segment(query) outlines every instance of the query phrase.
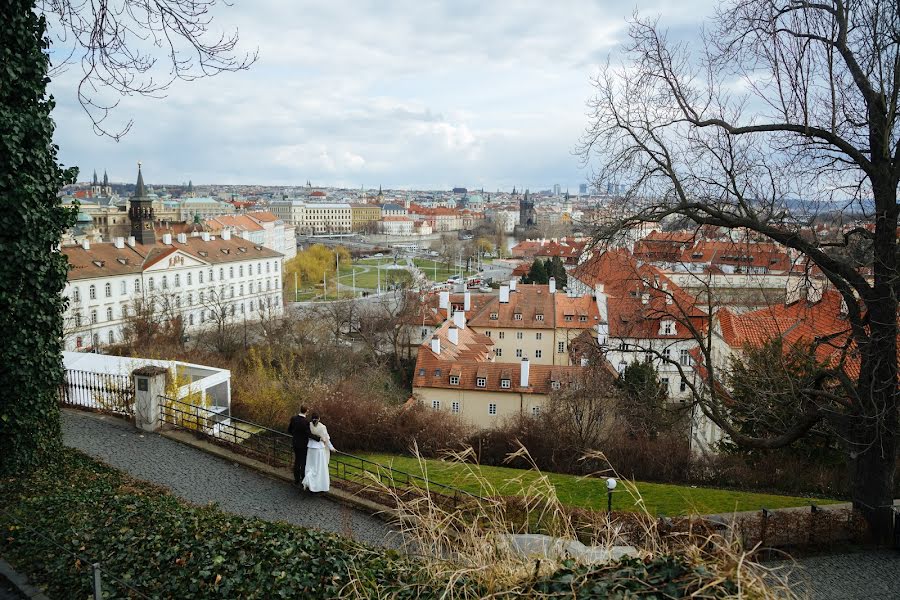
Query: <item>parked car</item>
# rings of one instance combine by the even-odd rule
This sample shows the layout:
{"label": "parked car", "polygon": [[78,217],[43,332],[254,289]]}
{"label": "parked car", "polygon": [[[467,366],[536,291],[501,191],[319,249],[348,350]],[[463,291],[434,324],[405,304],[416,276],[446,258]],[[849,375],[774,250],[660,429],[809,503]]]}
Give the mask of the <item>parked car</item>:
{"label": "parked car", "polygon": [[382,253],[378,253],[373,255],[373,258],[380,258],[384,256]]}

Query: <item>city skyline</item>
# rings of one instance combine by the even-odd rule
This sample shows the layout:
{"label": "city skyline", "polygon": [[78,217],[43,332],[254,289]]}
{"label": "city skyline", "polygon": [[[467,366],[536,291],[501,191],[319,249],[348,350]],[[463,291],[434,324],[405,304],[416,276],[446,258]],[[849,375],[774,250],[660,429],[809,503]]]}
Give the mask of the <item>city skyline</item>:
{"label": "city skyline", "polygon": [[[111,181],[132,181],[137,159],[142,160],[155,181],[286,186],[303,185],[307,180],[326,187],[412,189],[448,189],[458,186],[489,190],[518,188],[547,189],[556,184],[574,193],[589,175],[574,152],[586,123],[585,103],[591,94],[590,78],[625,35],[630,11],[612,3],[519,4],[512,13],[499,5],[392,4],[375,10],[338,4],[292,9],[303,18],[285,19],[293,6],[269,0],[217,10],[214,31],[240,29],[242,50],[259,49],[259,61],[248,71],[188,83],[176,82],[164,98],[124,97],[106,123],[113,131],[133,119],[134,127],[120,142],[96,136],[75,95],[81,68],[74,66],[53,79],[50,87],[58,103],[54,115],[62,163],[80,167],[79,181],[89,180],[93,171],[107,169]],[[641,15],[660,15],[674,37],[697,38],[700,20],[711,11],[709,1],[674,11],[663,2],[640,2]],[[64,45],[53,49],[54,59],[62,55]],[[114,101],[120,98],[101,95],[98,100]]]}

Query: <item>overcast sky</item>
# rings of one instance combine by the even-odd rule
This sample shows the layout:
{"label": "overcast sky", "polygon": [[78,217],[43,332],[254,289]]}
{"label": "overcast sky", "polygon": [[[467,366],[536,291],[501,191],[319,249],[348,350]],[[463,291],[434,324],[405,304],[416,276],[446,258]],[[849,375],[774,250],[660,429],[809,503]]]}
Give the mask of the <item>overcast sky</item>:
{"label": "overcast sky", "polygon": [[252,184],[329,186],[440,189],[461,186],[490,190],[526,187],[545,190],[556,183],[575,192],[588,175],[573,152],[586,123],[585,102],[591,94],[590,76],[624,38],[627,18],[635,8],[648,15],[659,15],[672,36],[696,41],[702,21],[712,10],[712,1],[639,0],[634,5],[615,1],[518,0],[514,2],[457,0],[396,2],[351,0],[300,2],[293,0],[236,0],[234,7],[217,7],[215,25],[227,31],[238,25],[243,49],[259,49],[259,61],[248,71],[172,85],[165,98],[125,97],[110,119],[112,126],[134,119],[132,131],[120,142],[95,135],[75,95],[81,67],[75,66],[54,79],[50,88],[56,99],[56,138],[62,163],[80,167],[82,182],[106,168],[112,181],[133,181],[138,160],[143,161],[146,180],[158,183],[239,183]]}

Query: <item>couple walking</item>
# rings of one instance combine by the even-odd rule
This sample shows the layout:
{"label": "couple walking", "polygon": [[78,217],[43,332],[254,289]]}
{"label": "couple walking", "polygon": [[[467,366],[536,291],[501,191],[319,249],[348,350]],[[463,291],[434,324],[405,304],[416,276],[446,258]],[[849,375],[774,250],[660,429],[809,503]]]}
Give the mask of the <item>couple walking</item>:
{"label": "couple walking", "polygon": [[294,456],[294,464],[293,468],[294,484],[312,492],[328,492],[330,485],[330,480],[328,468],[330,457],[330,451],[336,450],[331,443],[326,426],[320,422],[318,413],[312,413],[307,420],[307,410],[306,406],[301,406],[299,414],[291,418],[287,432],[292,435]]}

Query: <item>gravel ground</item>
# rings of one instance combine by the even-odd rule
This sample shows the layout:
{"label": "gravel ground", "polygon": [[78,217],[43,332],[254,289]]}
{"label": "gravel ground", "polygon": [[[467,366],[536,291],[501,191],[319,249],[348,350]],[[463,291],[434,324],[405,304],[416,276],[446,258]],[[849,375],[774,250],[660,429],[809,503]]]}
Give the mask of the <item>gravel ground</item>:
{"label": "gravel ground", "polygon": [[218,503],[223,510],[240,515],[284,522],[335,533],[374,545],[397,546],[397,534],[384,522],[361,512],[321,497],[304,496],[290,485],[158,435],[140,433],[122,419],[71,410],[62,410],[64,444],[82,451],[138,478],[167,487],[180,497],[196,504]]}
{"label": "gravel ground", "polygon": [[790,579],[806,584],[811,600],[900,600],[900,551],[892,550],[873,550],[805,557],[797,560],[799,573]]}

